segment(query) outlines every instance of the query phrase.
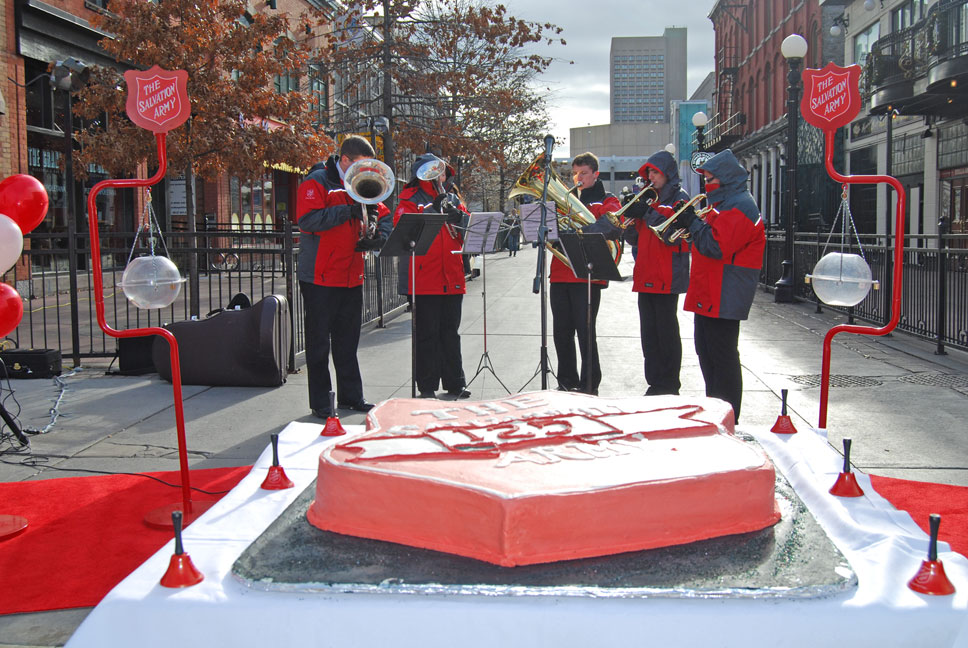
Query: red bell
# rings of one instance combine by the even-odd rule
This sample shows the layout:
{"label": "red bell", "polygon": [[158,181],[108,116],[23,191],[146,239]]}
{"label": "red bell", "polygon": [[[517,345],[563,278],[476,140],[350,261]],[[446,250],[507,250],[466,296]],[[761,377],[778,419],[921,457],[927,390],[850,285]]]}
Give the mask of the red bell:
{"label": "red bell", "polygon": [[182,511],[173,511],[172,520],[175,536],[175,551],[170,560],[169,567],[161,579],[160,584],[165,587],[174,588],[190,587],[202,581],[205,577],[193,564],[188,554],[183,551],[182,542]]}
{"label": "red bell", "polygon": [[335,396],[335,392],[330,391],[330,415],[327,419],[325,424],[321,432],[321,436],[339,436],[347,433],[341,424],[337,414],[336,415]]}
{"label": "red bell", "polygon": [[859,497],[864,495],[864,492],[856,480],[855,476],[850,470],[850,455],[851,439],[843,438],[844,454],[844,462],[843,469],[834,485],[829,491],[833,495],[841,497]]}
{"label": "red bell", "polygon": [[917,573],[908,583],[908,587],[916,592],[931,595],[949,595],[955,593],[955,588],[946,575],[941,561],[937,559],[937,543],[940,524],[940,515],[931,514],[929,518],[930,524],[930,534],[928,559],[923,561]]}
{"label": "red bell", "polygon": [[271,434],[271,442],[273,457],[273,462],[266,477],[260,487],[266,490],[281,490],[291,488],[294,484],[287,476],[283,468],[279,465],[278,452],[278,434]]}
{"label": "red bell", "polygon": [[787,414],[787,399],[788,389],[781,389],[781,414],[777,419],[774,425],[771,429],[771,432],[779,434],[795,434],[797,431],[790,418]]}

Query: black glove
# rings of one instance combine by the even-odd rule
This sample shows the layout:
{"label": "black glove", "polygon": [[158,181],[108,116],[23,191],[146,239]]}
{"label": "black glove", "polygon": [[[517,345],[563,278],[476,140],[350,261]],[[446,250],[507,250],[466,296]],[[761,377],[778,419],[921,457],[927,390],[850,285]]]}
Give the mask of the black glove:
{"label": "black glove", "polygon": [[465,216],[464,212],[459,209],[460,200],[455,194],[441,194],[436,197],[433,203],[433,210],[438,213],[444,213],[447,217],[447,222],[451,224],[460,224]]}
{"label": "black glove", "polygon": [[623,214],[626,218],[643,218],[649,210],[649,206],[643,200],[638,200],[626,208]]}
{"label": "black glove", "polygon": [[356,202],[353,202],[350,206],[350,219],[357,219],[365,222],[366,219],[365,214],[365,207],[369,207]]}
{"label": "black glove", "polygon": [[684,228],[688,231],[691,225],[697,218],[695,210],[691,205],[682,211],[677,217],[674,224],[675,224],[676,228]]}
{"label": "black glove", "polygon": [[359,252],[363,252],[379,250],[383,247],[385,241],[381,238],[363,238],[358,241],[353,251]]}

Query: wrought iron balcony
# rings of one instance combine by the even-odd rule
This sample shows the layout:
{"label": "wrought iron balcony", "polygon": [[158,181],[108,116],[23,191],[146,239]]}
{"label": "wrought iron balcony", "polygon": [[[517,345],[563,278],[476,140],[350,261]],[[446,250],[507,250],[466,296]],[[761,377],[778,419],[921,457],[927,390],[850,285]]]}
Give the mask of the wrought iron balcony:
{"label": "wrought iron balcony", "polygon": [[911,26],[888,35],[876,41],[872,46],[862,74],[862,89],[869,100],[871,114],[885,113],[890,106],[903,114],[914,114],[947,116],[963,113],[961,99],[968,98],[967,89],[961,89],[968,81],[968,0],[942,0],[930,8],[925,18]]}
{"label": "wrought iron balcony", "polygon": [[705,129],[705,149],[712,151],[718,151],[723,150],[742,137],[745,133],[746,115],[741,112],[735,112],[729,115],[718,113],[712,116]]}

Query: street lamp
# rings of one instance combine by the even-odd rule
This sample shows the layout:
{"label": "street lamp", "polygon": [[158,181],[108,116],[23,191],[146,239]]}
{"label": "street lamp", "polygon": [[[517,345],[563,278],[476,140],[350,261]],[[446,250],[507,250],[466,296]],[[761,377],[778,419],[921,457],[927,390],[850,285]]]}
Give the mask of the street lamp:
{"label": "street lamp", "polygon": [[794,253],[794,234],[797,206],[797,189],[796,178],[798,149],[797,145],[800,93],[800,67],[808,49],[806,40],[798,34],[791,34],[781,42],[781,52],[789,64],[788,78],[786,165],[787,180],[786,187],[787,198],[786,207],[785,259],[782,263],[782,277],[775,283],[774,301],[778,303],[789,303],[794,301],[794,280],[795,276]]}
{"label": "street lamp", "polygon": [[[703,111],[698,111],[692,117],[692,122],[696,130],[697,152],[704,152],[704,130],[708,122],[708,117]],[[699,174],[699,194],[705,194],[705,183],[703,174]],[[693,170],[704,162],[701,160],[697,159],[698,164],[693,164]]]}
{"label": "street lamp", "polygon": [[692,122],[697,131],[696,135],[697,143],[697,149],[700,151],[704,151],[704,130],[708,122],[708,117],[704,112],[700,111],[692,115]]}
{"label": "street lamp", "polygon": [[[50,81],[54,88],[63,91],[65,95],[65,168],[64,181],[68,236],[71,241],[78,241],[77,232],[75,191],[73,169],[73,132],[72,107],[72,92],[81,88],[88,82],[91,72],[90,68],[86,63],[69,56],[67,59],[56,61],[50,75]],[[77,278],[78,264],[76,252],[69,254],[68,262],[69,270],[69,288],[72,295],[78,294]],[[75,366],[79,365],[80,361],[78,351],[80,347],[79,331],[72,331],[72,340]],[[70,306],[72,321],[76,321],[79,316],[77,300],[72,298]]]}

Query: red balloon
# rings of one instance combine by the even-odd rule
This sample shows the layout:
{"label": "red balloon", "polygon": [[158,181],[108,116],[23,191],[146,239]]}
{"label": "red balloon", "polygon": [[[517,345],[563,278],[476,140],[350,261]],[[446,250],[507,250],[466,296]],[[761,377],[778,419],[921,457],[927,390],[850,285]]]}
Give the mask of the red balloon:
{"label": "red balloon", "polygon": [[14,288],[8,284],[4,283],[0,283],[0,337],[5,337],[18,326],[23,316],[23,302],[20,296]]}
{"label": "red balloon", "polygon": [[17,174],[8,177],[0,183],[0,213],[6,214],[20,226],[22,233],[26,234],[31,231],[42,222],[47,212],[49,203],[48,195],[43,184],[33,176],[25,174]]}

